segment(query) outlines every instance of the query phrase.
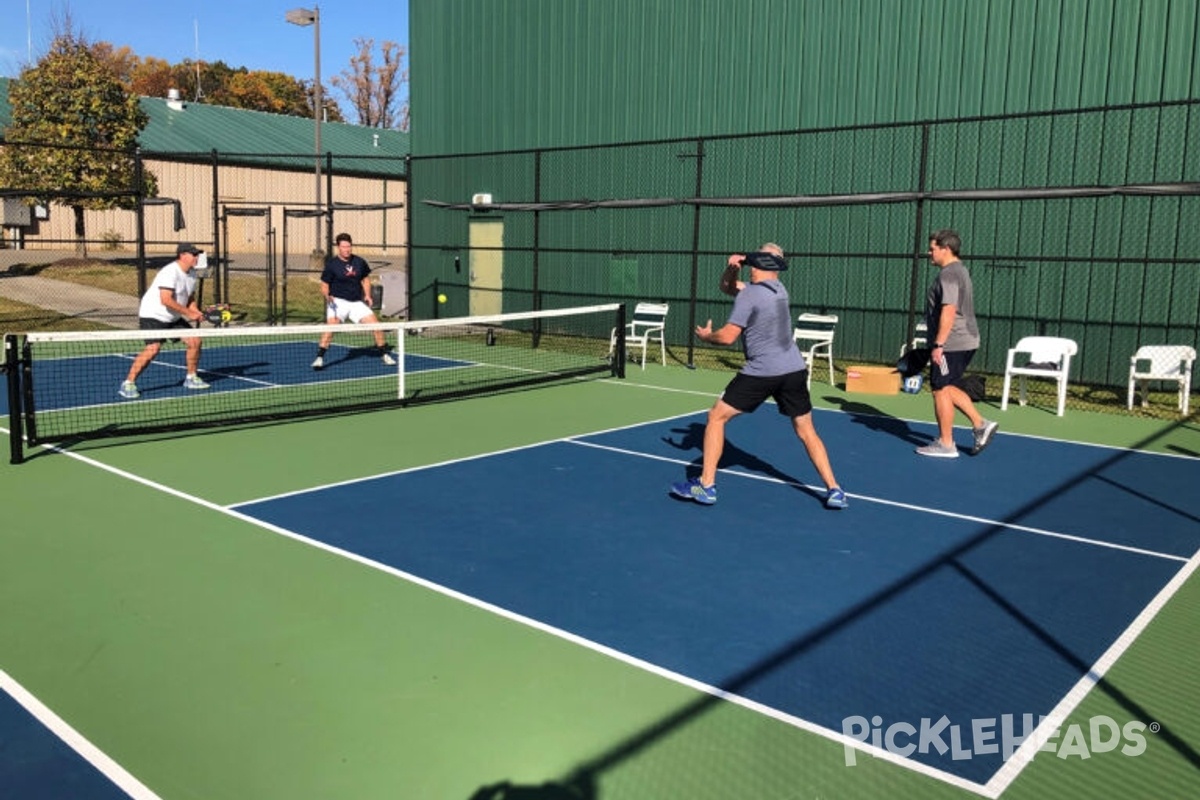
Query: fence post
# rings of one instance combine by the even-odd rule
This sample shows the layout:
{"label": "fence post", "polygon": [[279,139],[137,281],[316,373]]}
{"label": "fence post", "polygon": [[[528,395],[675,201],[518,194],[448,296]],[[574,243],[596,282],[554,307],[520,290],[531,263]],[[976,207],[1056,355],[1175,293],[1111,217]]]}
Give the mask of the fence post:
{"label": "fence post", "polygon": [[[541,309],[541,295],[539,275],[540,271],[540,211],[536,210],[533,213],[533,253],[532,276],[533,299],[532,307],[535,311]],[[542,152],[540,149],[535,152],[534,197],[535,204],[541,202],[541,186]]]}
{"label": "fence post", "polygon": [[[927,165],[930,129],[928,122],[921,127],[921,146],[919,160],[918,192],[915,212],[914,248],[910,279],[910,291],[904,343],[913,341],[916,322],[915,316],[920,266],[923,260],[925,250],[922,246],[928,244],[923,221],[927,175]],[[932,331],[930,335],[936,335],[936,331]]]}
{"label": "fence post", "polygon": [[[699,247],[701,227],[701,206],[698,202],[694,207],[693,221],[692,261],[688,332],[687,339],[687,362],[686,366],[690,369],[695,369],[694,356],[695,338],[692,333],[696,327],[697,294],[698,294]],[[701,198],[703,189],[703,166],[705,154],[705,140],[701,138],[697,140],[695,198]]]}
{"label": "fence post", "polygon": [[215,281],[214,292],[215,303],[228,303],[227,274],[223,275],[228,266],[223,256],[221,231],[219,197],[219,159],[218,152],[214,147],[211,151],[211,203],[213,242],[213,248],[216,258],[214,266],[214,277]]}
{"label": "fence post", "polygon": [[406,319],[412,319],[413,285],[412,234],[412,218],[413,214],[412,197],[412,159],[411,154],[406,154],[404,158],[405,164],[405,183],[404,187],[405,203],[405,245],[404,249],[405,277],[406,289],[405,289]]}
{"label": "fence post", "polygon": [[134,175],[137,204],[135,221],[137,244],[137,292],[139,298],[146,293],[145,226],[145,197],[144,164],[140,147],[135,149],[134,156]]}
{"label": "fence post", "polygon": [[[326,204],[324,210],[325,222],[325,235],[323,244],[324,250],[324,256],[327,260],[332,254],[330,246],[334,236],[333,227],[333,214],[334,200],[333,196],[332,151],[327,151],[325,155],[326,161],[325,175],[326,179]],[[318,207],[318,211],[323,210]]]}

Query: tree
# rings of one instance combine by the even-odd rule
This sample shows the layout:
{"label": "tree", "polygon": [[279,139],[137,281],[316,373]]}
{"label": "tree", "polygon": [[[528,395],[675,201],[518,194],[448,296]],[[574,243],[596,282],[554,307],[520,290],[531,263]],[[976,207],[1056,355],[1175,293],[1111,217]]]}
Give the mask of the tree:
{"label": "tree", "polygon": [[[22,70],[18,78],[10,84],[11,123],[4,132],[7,145],[0,153],[0,185],[30,191],[29,202],[47,198],[56,204],[70,207],[74,213],[77,254],[87,256],[84,209],[136,208],[138,200],[134,195],[113,196],[119,192],[131,193],[135,189],[137,136],[149,121],[135,96],[122,85],[110,63],[97,57],[90,43],[81,35],[66,28],[56,35],[47,52],[37,63]],[[141,191],[149,197],[158,193],[155,177],[147,172],[142,175]]]}
{"label": "tree", "polygon": [[166,97],[169,89],[174,88],[181,88],[175,71],[167,61],[153,57],[140,59],[130,70],[127,81],[123,81],[129,90],[138,96],[161,97]]}
{"label": "tree", "polygon": [[355,44],[360,50],[351,60],[350,66],[331,79],[332,84],[343,93],[355,111],[359,124],[371,127],[409,129],[409,107],[407,102],[400,104],[401,90],[408,82],[408,72],[402,67],[406,49],[393,41],[383,41],[380,47],[381,64],[376,64],[374,56],[375,43],[373,38],[355,38]]}

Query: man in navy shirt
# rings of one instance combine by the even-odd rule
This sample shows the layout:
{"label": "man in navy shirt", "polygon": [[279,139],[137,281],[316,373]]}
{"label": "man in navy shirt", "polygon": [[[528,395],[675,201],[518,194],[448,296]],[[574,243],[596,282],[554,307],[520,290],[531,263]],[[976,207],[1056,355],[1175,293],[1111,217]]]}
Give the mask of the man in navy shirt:
{"label": "man in navy shirt", "polygon": [[[371,309],[370,267],[364,259],[352,253],[352,240],[349,234],[340,232],[335,239],[337,254],[327,259],[321,278],[321,290],[326,306],[326,320],[328,324],[339,324],[348,319],[353,323],[377,323],[378,319]],[[376,330],[373,334],[382,363],[393,367],[397,361],[389,354],[384,331]],[[313,370],[322,370],[325,365],[324,357],[334,334],[330,331],[321,335],[317,357],[312,364]]]}

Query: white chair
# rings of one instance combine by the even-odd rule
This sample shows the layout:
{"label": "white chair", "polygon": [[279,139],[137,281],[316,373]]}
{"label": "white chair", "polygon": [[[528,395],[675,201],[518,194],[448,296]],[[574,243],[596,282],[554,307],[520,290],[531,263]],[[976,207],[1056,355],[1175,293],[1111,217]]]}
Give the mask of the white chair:
{"label": "white chair", "polygon": [[1148,383],[1152,381],[1173,382],[1178,384],[1177,407],[1185,417],[1189,409],[1191,375],[1196,356],[1196,350],[1190,346],[1174,345],[1149,345],[1140,347],[1131,358],[1127,399],[1127,408],[1132,410],[1135,391],[1140,381],[1142,406],[1148,405]]}
{"label": "white chair", "polygon": [[[665,322],[670,304],[638,303],[635,308],[632,320],[626,324],[626,353],[632,353],[633,349],[640,346],[642,351],[641,364],[643,370],[645,369],[648,347],[653,342],[659,343],[662,362],[665,366]],[[617,329],[613,329],[610,336],[610,360],[615,354]]]}
{"label": "white chair", "polygon": [[839,319],[837,315],[823,315],[803,313],[798,316],[797,325],[794,330],[794,338],[797,342],[809,368],[808,383],[810,387],[816,359],[822,356],[827,362],[829,383],[834,385],[833,347],[836,325]]}
{"label": "white chair", "polygon": [[[1063,416],[1071,359],[1078,351],[1077,343],[1071,339],[1056,337],[1031,336],[1020,339],[1015,346],[1008,351],[1001,404],[1001,411],[1007,408],[1012,376],[1019,376],[1019,403],[1023,406],[1027,402],[1026,379],[1030,377],[1052,380],[1057,383],[1057,416]],[[1023,366],[1016,366],[1017,354],[1026,354],[1028,358]]]}
{"label": "white chair", "polygon": [[901,346],[900,351],[900,355],[902,356],[911,349],[918,349],[927,347],[928,328],[926,322],[922,321],[915,324],[913,337],[910,342]]}

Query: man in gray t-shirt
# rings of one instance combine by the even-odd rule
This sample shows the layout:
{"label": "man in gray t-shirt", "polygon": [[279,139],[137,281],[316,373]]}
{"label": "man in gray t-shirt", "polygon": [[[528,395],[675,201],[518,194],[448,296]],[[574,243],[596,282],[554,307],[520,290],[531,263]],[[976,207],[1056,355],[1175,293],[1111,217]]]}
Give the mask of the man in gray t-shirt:
{"label": "man in gray t-shirt", "polygon": [[[768,398],[774,398],[781,413],[792,419],[794,430],[826,487],[825,505],[829,508],[846,508],[847,498],[835,479],[825,447],[812,422],[812,406],[807,384],[807,366],[794,340],[789,297],[777,274],[788,268],[781,249],[777,244],[767,243],[754,253],[731,255],[720,284],[722,291],[735,295],[734,305],[727,323],[720,330],[713,331],[711,320],[695,331],[697,338],[713,344],[728,345],[742,338],[747,361],[709,411],[704,437],[702,470],[700,476],[672,484],[671,494],[709,506],[716,502],[715,478],[725,441],[725,425],[736,415],[753,412]],[[738,275],[744,264],[750,267],[750,283],[738,281]]]}
{"label": "man in gray t-shirt", "polygon": [[930,348],[930,380],[938,429],[937,439],[915,450],[919,455],[952,459],[959,455],[953,439],[953,424],[957,408],[971,421],[973,433],[972,455],[977,455],[989,444],[998,427],[998,423],[984,419],[962,387],[962,377],[980,344],[980,340],[974,307],[973,288],[970,276],[959,258],[961,239],[955,230],[943,229],[930,234],[929,257],[938,272],[927,293],[926,316]]}

